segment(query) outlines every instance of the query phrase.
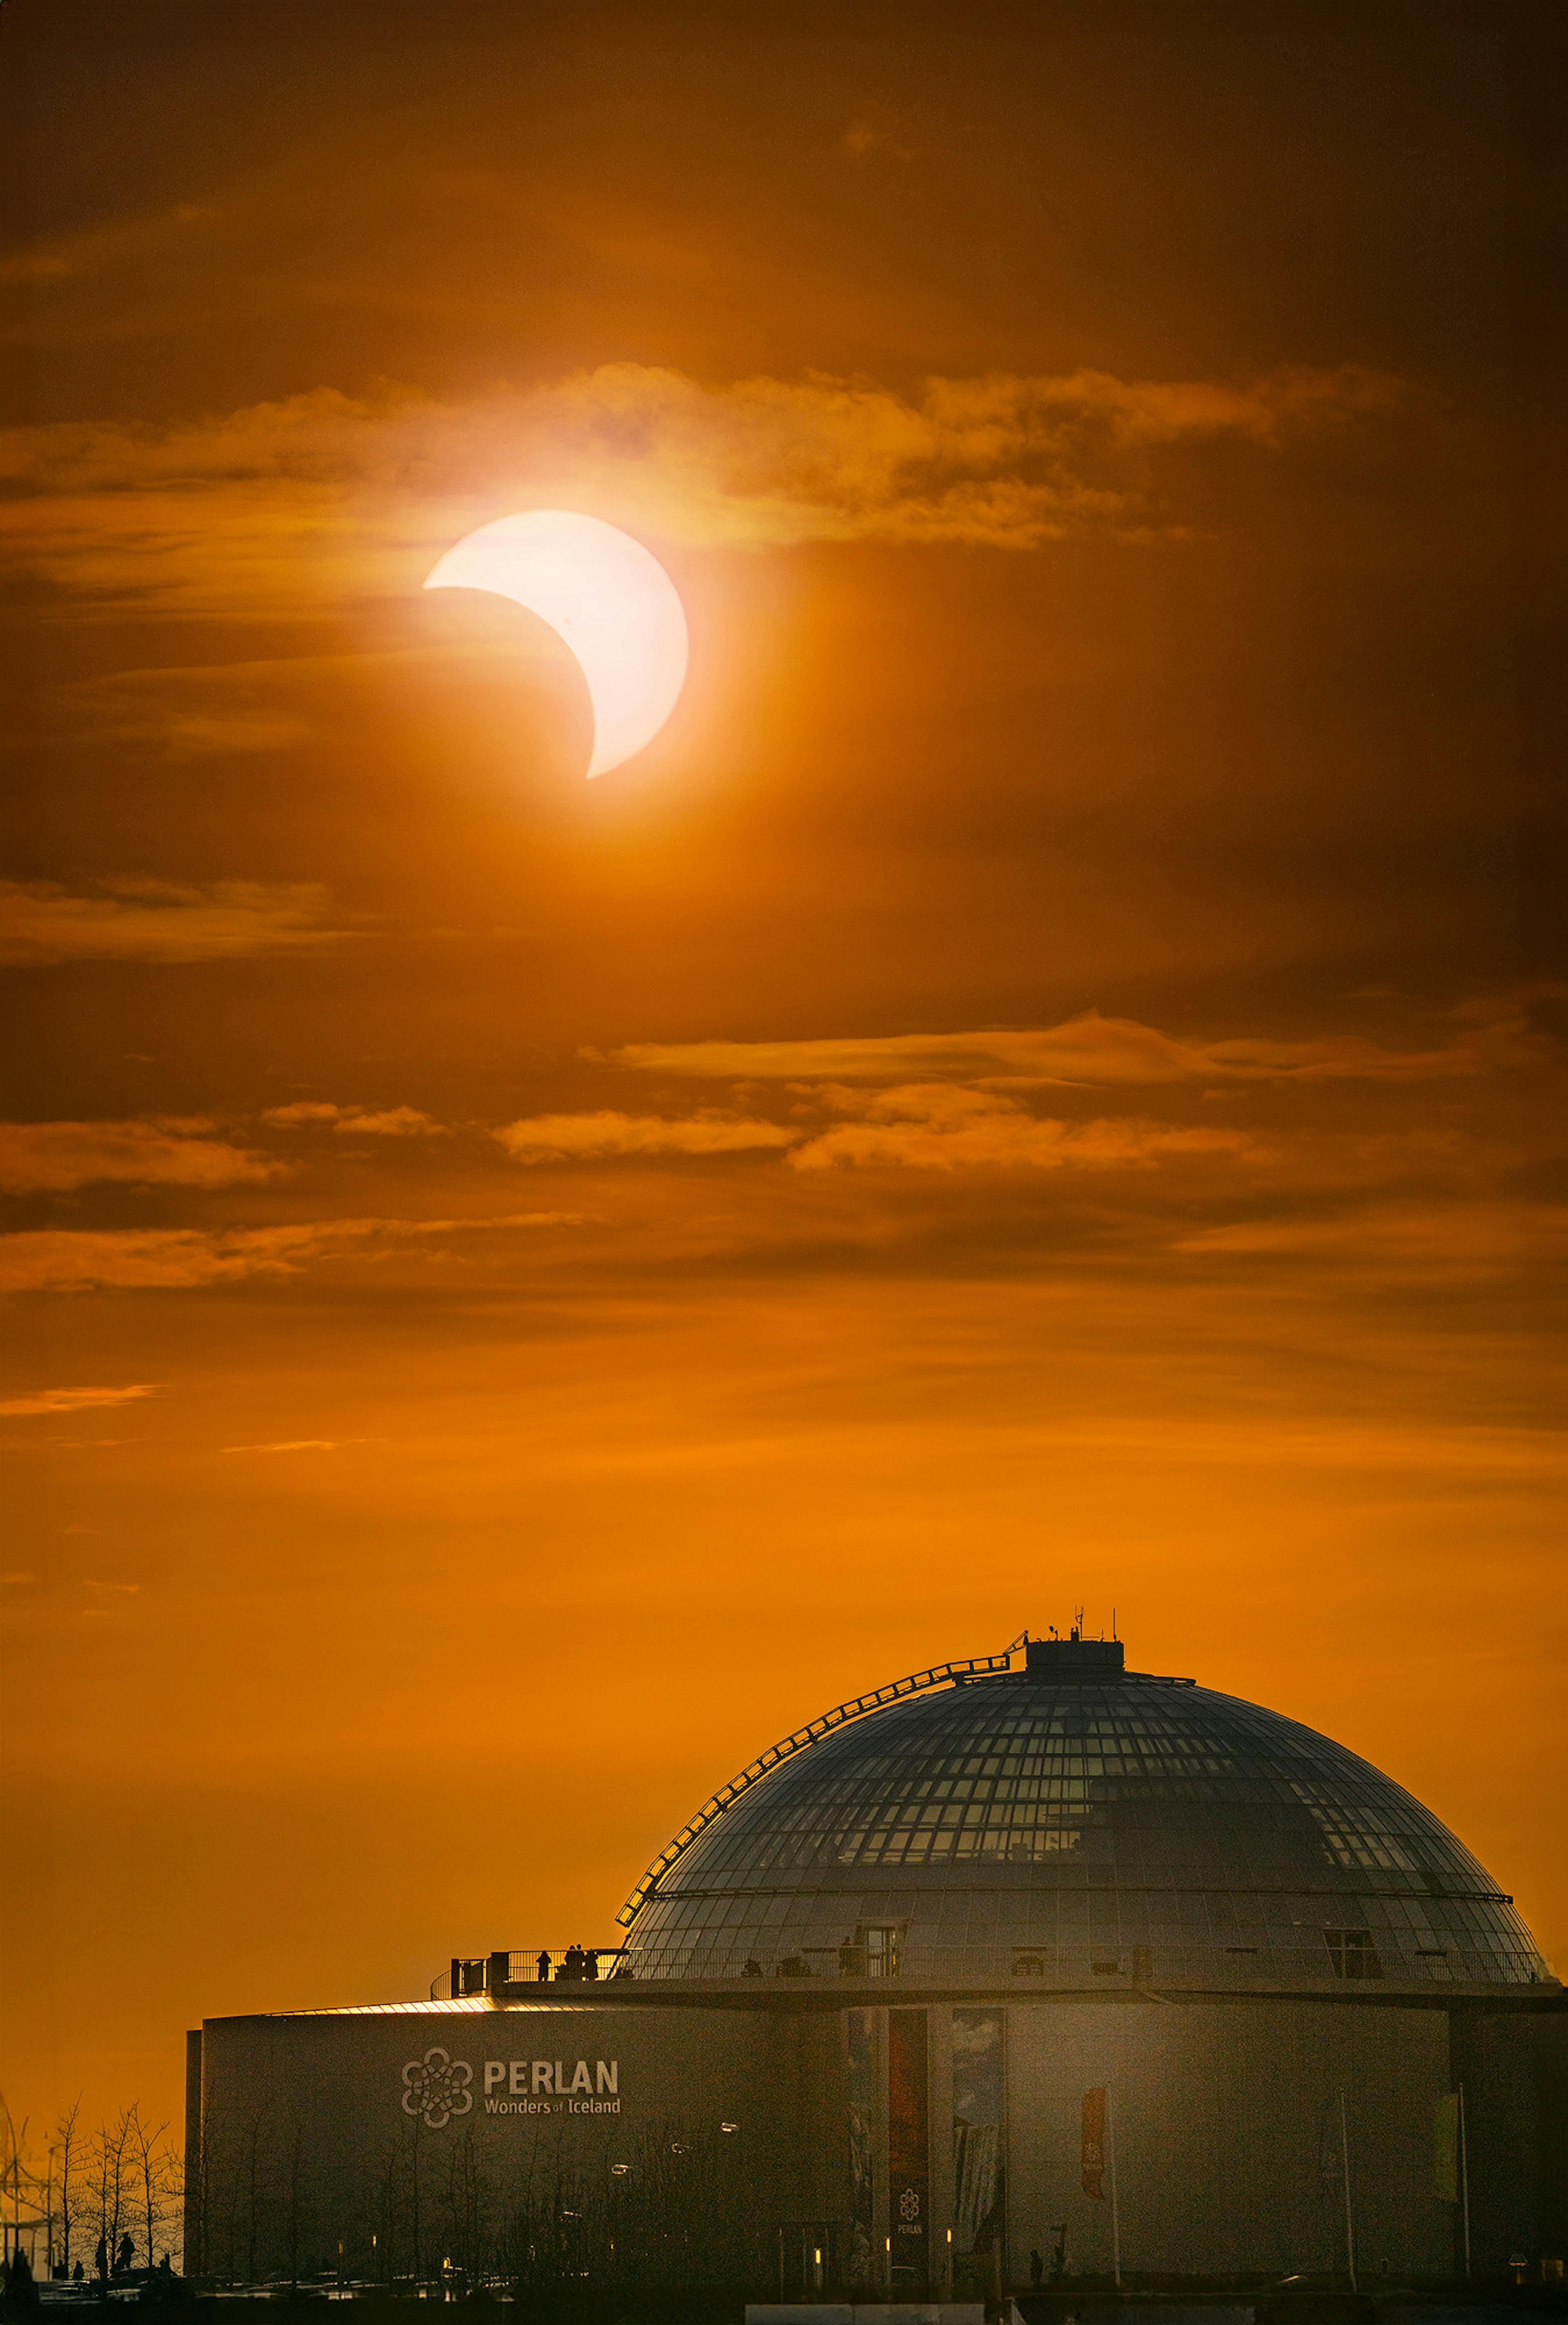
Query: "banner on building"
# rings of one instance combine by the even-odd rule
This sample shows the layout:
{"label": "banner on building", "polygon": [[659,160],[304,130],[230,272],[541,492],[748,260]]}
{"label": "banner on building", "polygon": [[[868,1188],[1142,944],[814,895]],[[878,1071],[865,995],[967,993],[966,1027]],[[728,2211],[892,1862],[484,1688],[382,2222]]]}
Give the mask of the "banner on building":
{"label": "banner on building", "polygon": [[1005,2200],[1003,2146],[1004,2107],[1004,2021],[1001,2009],[956,2008],[953,2013],[952,2035],[953,2090],[953,2244],[955,2299],[1001,2298]]}
{"label": "banner on building", "polygon": [[1081,2110],[1082,2182],[1084,2194],[1096,2200],[1104,2200],[1106,2087],[1098,2087],[1084,2093]]}
{"label": "banner on building", "polygon": [[1460,2102],[1457,2092],[1441,2095],[1435,2101],[1434,2117],[1433,2194],[1441,2200],[1456,2204],[1459,2199]]}
{"label": "banner on building", "polygon": [[874,2256],[874,2210],[873,2164],[875,2126],[874,2039],[872,2015],[869,2010],[858,2009],[847,2013],[851,2220],[845,2273],[853,2285],[871,2287],[880,2280]]}
{"label": "banner on building", "polygon": [[888,2015],[889,2166],[890,2272],[894,2286],[924,2299],[929,2274],[928,2217],[929,2209],[928,2092],[927,2016],[925,2010],[892,2009]]}

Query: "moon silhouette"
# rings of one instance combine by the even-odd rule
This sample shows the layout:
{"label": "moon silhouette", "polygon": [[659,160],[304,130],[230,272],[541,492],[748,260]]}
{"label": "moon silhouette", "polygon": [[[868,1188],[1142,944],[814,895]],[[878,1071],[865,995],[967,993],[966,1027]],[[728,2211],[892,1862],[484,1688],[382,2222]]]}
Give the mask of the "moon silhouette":
{"label": "moon silhouette", "polygon": [[627,533],[596,517],[546,509],[508,516],[481,526],[457,542],[426,576],[425,588],[467,587],[504,596],[539,616],[558,633],[579,663],[588,688],[595,720],[594,749],[586,774],[592,779],[621,764],[646,746],[668,720],[683,687],[689,651],[681,600],[664,569],[647,549]]}

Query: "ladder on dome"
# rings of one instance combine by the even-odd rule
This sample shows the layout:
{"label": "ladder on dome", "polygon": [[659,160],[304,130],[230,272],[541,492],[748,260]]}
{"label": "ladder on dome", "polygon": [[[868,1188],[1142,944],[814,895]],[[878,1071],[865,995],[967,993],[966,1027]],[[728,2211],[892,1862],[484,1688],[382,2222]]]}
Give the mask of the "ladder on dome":
{"label": "ladder on dome", "polygon": [[1010,1670],[1012,1655],[1028,1641],[1026,1630],[998,1655],[941,1663],[841,1704],[772,1746],[710,1797],[650,1864],[615,1917],[620,1925],[629,1928],[667,1873],[703,1831],[743,1792],[775,1767],[839,1728],[894,1701],[935,1686]]}

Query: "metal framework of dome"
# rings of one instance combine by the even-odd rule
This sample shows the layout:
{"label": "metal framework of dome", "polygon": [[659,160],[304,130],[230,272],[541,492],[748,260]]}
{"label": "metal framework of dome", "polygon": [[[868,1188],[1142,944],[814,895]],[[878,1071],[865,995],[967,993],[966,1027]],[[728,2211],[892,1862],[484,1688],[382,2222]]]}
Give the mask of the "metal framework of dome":
{"label": "metal framework of dome", "polygon": [[1380,1980],[1384,1990],[1555,1985],[1521,1917],[1466,1848],[1411,1794],[1353,1753],[1293,1719],[1188,1681],[1125,1671],[1121,1644],[1074,1635],[1018,1642],[1002,1654],[938,1665],[844,1704],[774,1746],[707,1801],[650,1867],[623,1910],[626,1968],[639,1978],[895,1976],[963,1990],[1015,1981],[1079,1990],[1119,1983],[1205,1989],[1324,1990],[1351,1980]]}
{"label": "metal framework of dome", "polygon": [[1027,1634],[1020,1634],[1007,1649],[993,1656],[946,1663],[923,1671],[842,1703],[773,1745],[709,1797],[646,1870],[615,1918],[623,1926],[630,1926],[663,1876],[703,1830],[743,1792],[782,1761],[794,1755],[840,1727],[910,1694],[970,1676],[1010,1669],[1010,1656],[1027,1643]]}

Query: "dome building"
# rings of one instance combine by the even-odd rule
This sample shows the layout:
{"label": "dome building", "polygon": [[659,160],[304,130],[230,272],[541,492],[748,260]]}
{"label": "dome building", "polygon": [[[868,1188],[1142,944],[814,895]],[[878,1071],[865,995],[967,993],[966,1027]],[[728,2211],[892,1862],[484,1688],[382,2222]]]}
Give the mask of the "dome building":
{"label": "dome building", "polygon": [[[1126,1671],[1122,1645],[1071,1634],[923,1672],[837,1707],[771,1748],[710,1798],[648,1869],[621,1911],[621,1941],[454,1956],[426,2002],[210,2022],[189,2039],[188,2250],[210,2274],[234,2276],[235,2250],[338,2253],[342,2273],[418,2279],[438,2242],[448,2272],[535,2283],[719,2284],[775,2298],[982,2299],[1059,2279],[1162,2285],[1495,2274],[1518,2252],[1548,2270],[1568,2246],[1568,2000],[1506,1893],[1435,1816],[1364,1760],[1296,1721],[1181,1679]],[[270,2180],[256,2161],[263,2121],[281,2159]],[[257,2184],[286,2190],[257,2228]]]}
{"label": "dome building", "polygon": [[1019,1669],[956,1672],[837,1726],[774,1765],[721,1805],[630,1901],[629,1964],[641,1976],[727,1978],[752,1965],[788,1976],[876,1964],[922,1982],[964,1987],[1025,1979],[1069,1989],[1101,1978],[1139,1978],[1185,1990],[1334,1988],[1347,1979],[1376,1979],[1425,1994],[1458,1984],[1518,1988],[1550,1976],[1514,1905],[1459,1840],[1399,1786],[1341,1746],[1284,1717],[1181,1680],[1126,1672],[1121,1644],[1073,1639],[1027,1643]]}

